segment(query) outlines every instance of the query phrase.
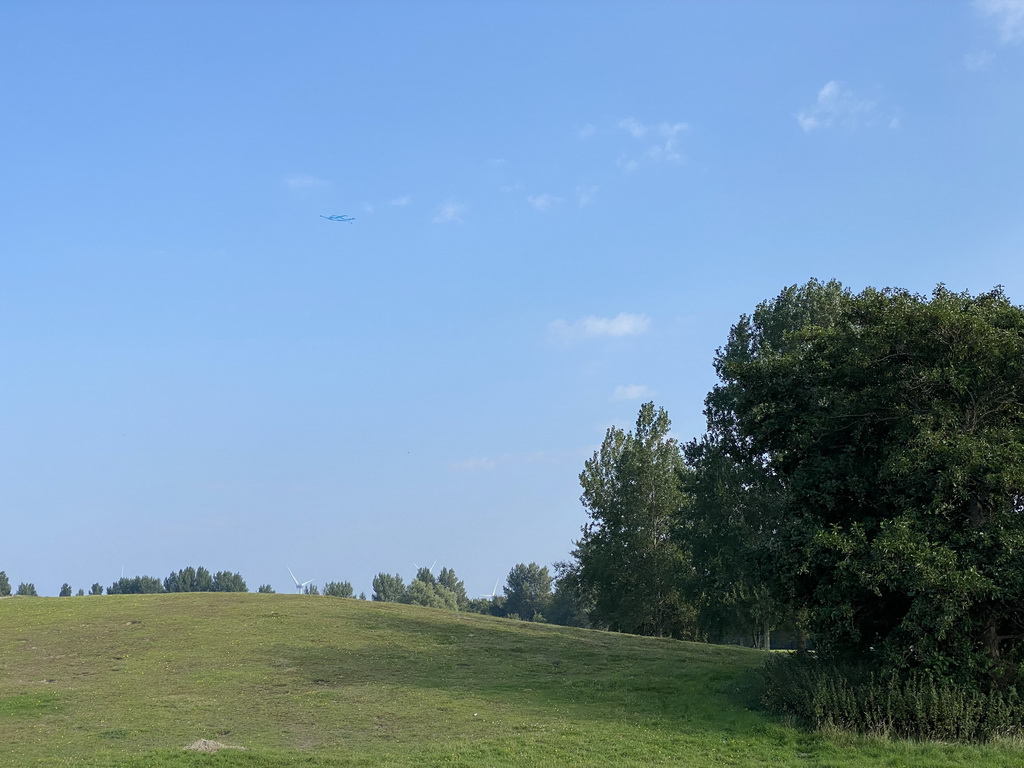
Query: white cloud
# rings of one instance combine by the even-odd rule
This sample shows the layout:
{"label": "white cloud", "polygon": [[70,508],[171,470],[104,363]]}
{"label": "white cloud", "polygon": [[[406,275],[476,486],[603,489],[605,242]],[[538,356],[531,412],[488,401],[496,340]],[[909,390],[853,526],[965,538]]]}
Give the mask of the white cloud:
{"label": "white cloud", "polygon": [[528,196],[527,200],[532,207],[539,211],[545,211],[549,210],[556,205],[563,202],[562,198],[545,193],[535,196]]}
{"label": "white cloud", "polygon": [[986,15],[994,18],[996,24],[999,29],[1001,42],[1005,44],[1011,44],[1024,41],[1024,0],[975,0],[975,5]]}
{"label": "white cloud", "polygon": [[862,99],[843,87],[835,80],[828,82],[819,90],[815,105],[798,113],[796,118],[802,130],[809,132],[823,128],[840,127],[850,129],[873,124],[877,115],[876,103],[870,100]]}
{"label": "white cloud", "polygon": [[468,207],[460,203],[448,201],[440,206],[437,214],[433,220],[436,223],[441,224],[454,222],[458,223],[462,223],[462,216]]}
{"label": "white cloud", "polygon": [[664,122],[648,126],[633,118],[627,118],[619,121],[617,127],[627,132],[635,139],[655,139],[654,143],[648,145],[641,157],[621,156],[618,163],[627,173],[635,170],[643,159],[659,162],[680,162],[683,158],[677,147],[679,135],[689,129],[688,124],[682,122],[672,123]]}
{"label": "white cloud", "polygon": [[296,175],[290,177],[285,180],[285,184],[289,187],[295,189],[313,187],[327,186],[330,182],[308,175]]}
{"label": "white cloud", "polygon": [[599,189],[597,186],[578,186],[576,189],[576,194],[579,207],[585,207],[593,202]]}
{"label": "white cloud", "polygon": [[620,120],[616,126],[628,132],[635,138],[641,138],[647,134],[647,128],[639,121],[632,117]]}
{"label": "white cloud", "polygon": [[605,337],[619,337],[639,335],[647,331],[651,320],[645,315],[639,314],[621,313],[613,318],[603,318],[592,316],[585,317],[572,323],[559,319],[550,323],[549,328],[553,336],[564,341],[572,341],[578,339]]}
{"label": "white cloud", "polygon": [[402,195],[389,201],[389,205],[396,206],[405,206],[410,204],[412,200],[409,195]]}
{"label": "white cloud", "polygon": [[672,124],[662,123],[657,128],[658,135],[663,139],[660,145],[656,145],[648,151],[648,155],[656,160],[664,160],[676,162],[682,159],[676,148],[677,138],[679,134],[688,130],[688,126],[685,122]]}
{"label": "white cloud", "polygon": [[597,130],[595,126],[591,123],[587,123],[579,129],[578,134],[580,138],[588,138],[596,134]]}
{"label": "white cloud", "polygon": [[650,389],[645,385],[638,385],[633,384],[629,385],[621,385],[616,387],[611,399],[615,401],[630,400],[634,400],[648,397],[651,393]]}

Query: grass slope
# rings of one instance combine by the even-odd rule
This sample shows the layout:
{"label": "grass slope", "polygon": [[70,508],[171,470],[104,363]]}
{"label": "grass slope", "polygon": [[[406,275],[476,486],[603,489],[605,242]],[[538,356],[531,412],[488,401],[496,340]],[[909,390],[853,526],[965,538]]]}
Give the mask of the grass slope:
{"label": "grass slope", "polygon": [[[763,659],[761,652],[532,624],[390,604],[297,595],[177,594],[78,598],[16,598],[0,600],[0,766],[28,766],[424,766],[584,765],[589,766],[1014,766],[1024,764],[1024,748],[1008,743],[977,747],[897,742],[803,733],[756,710],[756,671]],[[246,748],[205,754],[184,751],[183,746],[202,738]]]}

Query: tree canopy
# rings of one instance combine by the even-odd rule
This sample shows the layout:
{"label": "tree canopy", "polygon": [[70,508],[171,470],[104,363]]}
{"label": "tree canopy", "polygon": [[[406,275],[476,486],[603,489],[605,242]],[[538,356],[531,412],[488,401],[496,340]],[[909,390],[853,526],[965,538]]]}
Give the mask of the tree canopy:
{"label": "tree canopy", "polygon": [[1011,674],[1024,649],[1024,313],[998,289],[975,296],[938,287],[929,298],[893,288],[852,293],[838,284],[813,282],[788,289],[737,323],[715,362],[722,383],[708,397],[709,428],[722,452],[744,470],[777,480],[780,499],[760,523],[772,543],[775,593],[806,609],[819,652],[836,657],[878,657],[888,670],[927,669],[943,676],[983,680]]}
{"label": "tree canopy", "polygon": [[564,578],[574,580],[577,593],[590,604],[589,617],[594,624],[620,631],[660,636],[693,637],[695,632],[694,613],[686,594],[692,568],[680,537],[688,503],[679,478],[686,470],[679,445],[669,434],[671,425],[666,411],[647,402],[640,409],[634,432],[611,427],[600,449],[587,461],[579,479],[583,490],[581,498],[589,516]]}

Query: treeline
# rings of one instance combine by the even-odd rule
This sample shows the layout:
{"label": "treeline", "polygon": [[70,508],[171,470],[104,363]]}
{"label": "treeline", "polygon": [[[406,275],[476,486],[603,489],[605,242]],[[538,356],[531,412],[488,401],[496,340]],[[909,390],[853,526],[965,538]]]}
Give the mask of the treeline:
{"label": "treeline", "polygon": [[178,571],[173,571],[163,580],[148,576],[123,577],[107,588],[107,594],[140,594],[186,592],[248,592],[248,587],[240,574],[227,571],[220,571],[214,574],[204,567],[194,568],[190,566]]}
{"label": "treeline", "polygon": [[[172,592],[248,592],[248,587],[240,574],[227,571],[221,571],[214,574],[204,567],[194,568],[190,566],[178,571],[172,571],[169,576],[162,580],[149,576],[122,577],[106,588],[106,595],[128,594],[146,594]],[[12,594],[9,578],[4,571],[0,571],[0,597],[8,596]],[[39,596],[33,583],[21,583],[14,594],[24,596]],[[103,586],[97,582],[92,585],[88,594],[93,596],[105,594]],[[73,596],[72,586],[64,582],[58,596],[65,597]],[[260,592],[274,591],[267,585],[259,587]],[[78,589],[77,595],[82,596],[87,593],[82,589]]]}
{"label": "treeline", "polygon": [[766,672],[767,700],[774,708],[817,724],[892,735],[969,739],[1024,732],[1024,347],[1024,312],[998,289],[975,296],[939,287],[928,297],[893,288],[853,293],[836,282],[812,282],[786,290],[737,322],[713,361],[720,381],[705,399],[706,434],[682,444],[671,436],[668,414],[650,402],[641,407],[633,432],[612,427],[580,476],[588,522],[558,580],[590,625],[624,632],[725,642],[755,635],[766,649],[782,630],[801,653],[776,659]]}
{"label": "treeline", "polygon": [[537,622],[569,623],[574,607],[565,604],[553,590],[554,579],[546,566],[531,563],[515,565],[509,573],[501,595],[495,594],[474,598],[468,596],[463,583],[453,569],[444,567],[435,578],[430,568],[420,568],[410,583],[406,584],[399,574],[378,573],[373,579],[372,600],[419,605],[456,611],[465,611]]}

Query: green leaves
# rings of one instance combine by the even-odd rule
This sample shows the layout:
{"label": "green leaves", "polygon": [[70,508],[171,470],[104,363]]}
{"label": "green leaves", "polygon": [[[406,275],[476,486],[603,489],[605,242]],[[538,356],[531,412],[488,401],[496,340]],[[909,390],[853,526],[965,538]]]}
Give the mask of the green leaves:
{"label": "green leaves", "polygon": [[1006,658],[1024,654],[1024,563],[1020,557],[1024,530],[1024,313],[997,290],[977,296],[952,293],[940,285],[929,298],[896,289],[867,289],[856,296],[836,283],[813,282],[786,290],[737,323],[715,363],[722,382],[708,397],[709,434],[727,457],[748,472],[762,470],[782,483],[782,514],[774,518],[775,537],[801,556],[778,559],[780,577],[797,585],[795,597],[808,608],[819,651],[860,655],[884,644],[887,665],[965,671],[969,674],[1012,674]]}
{"label": "green leaves", "polygon": [[582,598],[590,605],[590,621],[614,630],[660,636],[691,637],[695,631],[695,612],[684,594],[692,569],[679,536],[687,500],[679,480],[686,470],[678,443],[669,434],[671,423],[666,412],[648,402],[641,406],[634,433],[610,428],[601,447],[587,463],[579,478],[583,489],[581,499],[590,517],[572,555],[576,562],[569,567],[569,574]]}

